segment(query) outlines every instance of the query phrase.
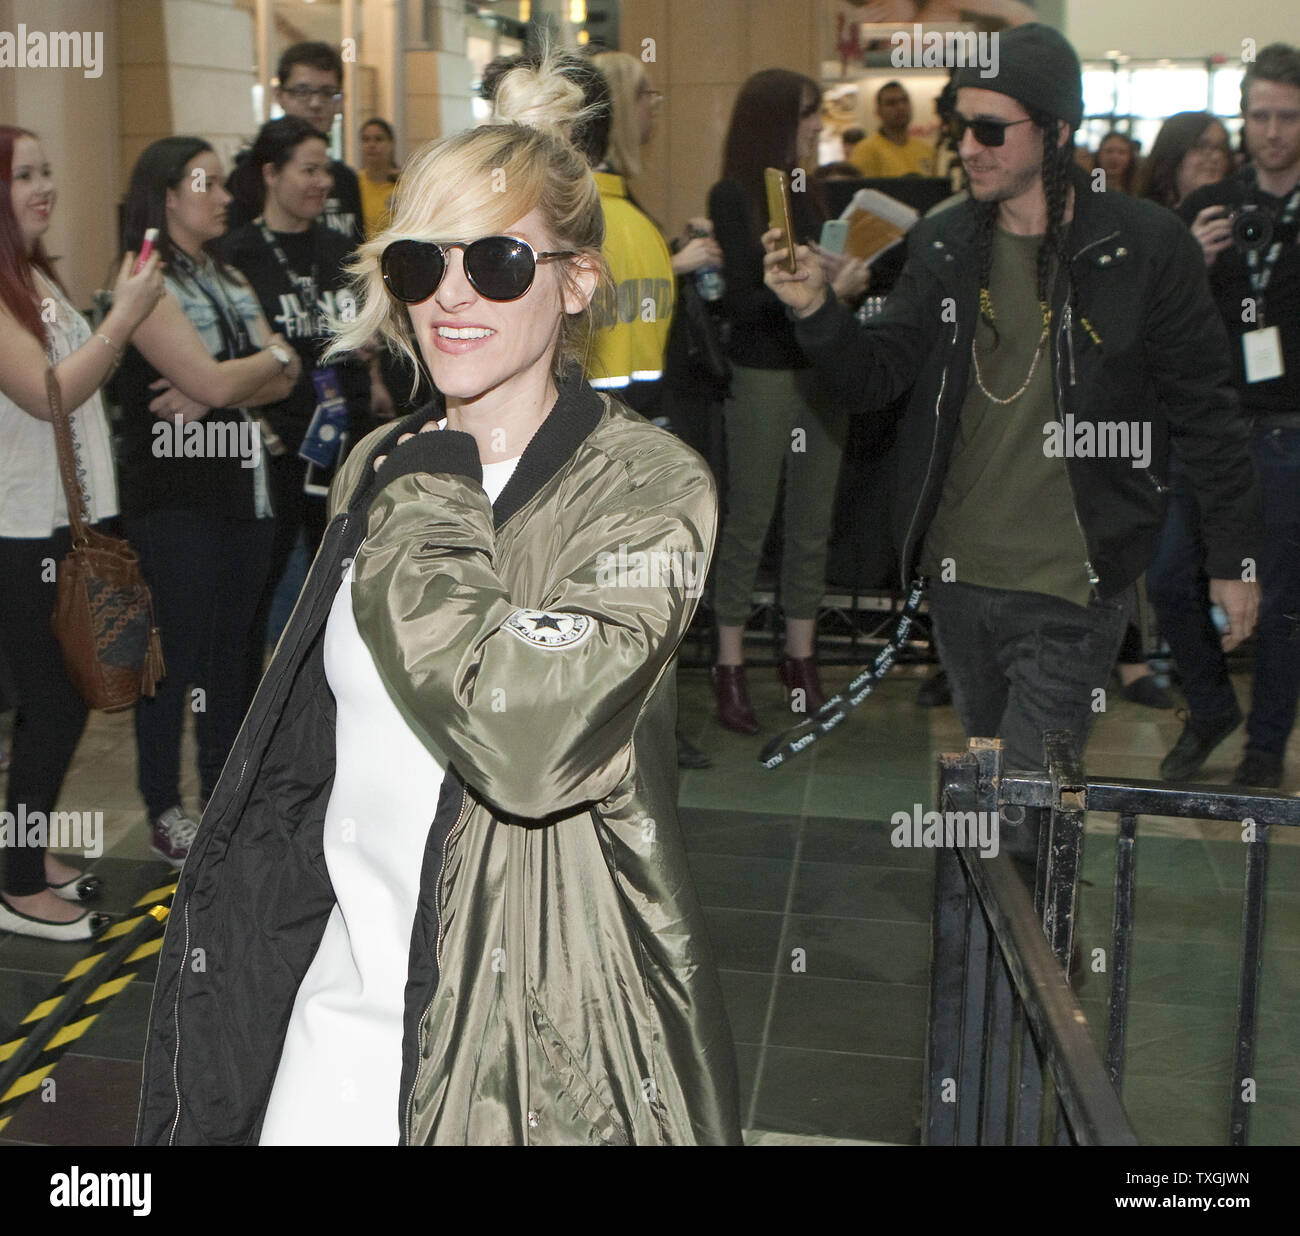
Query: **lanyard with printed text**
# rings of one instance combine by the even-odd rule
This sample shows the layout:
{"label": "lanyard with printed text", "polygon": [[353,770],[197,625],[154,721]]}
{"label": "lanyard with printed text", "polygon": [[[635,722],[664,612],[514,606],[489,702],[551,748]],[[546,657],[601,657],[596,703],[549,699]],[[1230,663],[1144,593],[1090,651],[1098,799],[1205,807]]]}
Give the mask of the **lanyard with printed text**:
{"label": "lanyard with printed text", "polygon": [[[288,283],[290,292],[299,295],[300,281],[305,283],[308,277],[295,274],[279,244],[262,218],[257,223],[265,242],[275,255]],[[313,234],[312,241],[312,264],[309,284],[306,283],[305,295],[307,300],[306,311],[311,327],[311,334],[316,335],[318,294],[319,285],[315,238]]]}

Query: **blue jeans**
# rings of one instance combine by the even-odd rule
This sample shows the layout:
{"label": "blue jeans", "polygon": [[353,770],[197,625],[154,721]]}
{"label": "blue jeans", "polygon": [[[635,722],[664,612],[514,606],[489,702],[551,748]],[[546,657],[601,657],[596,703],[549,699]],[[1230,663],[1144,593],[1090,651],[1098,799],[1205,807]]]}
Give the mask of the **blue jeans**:
{"label": "blue jeans", "polygon": [[[1251,707],[1247,725],[1247,751],[1281,758],[1296,717],[1300,686],[1300,428],[1270,426],[1265,422],[1251,427],[1252,452],[1262,490],[1264,535],[1256,570],[1261,589],[1261,608],[1255,639],[1255,660]],[[1148,593],[1181,674],[1183,690],[1195,722],[1207,730],[1233,717],[1237,707],[1218,634],[1210,618],[1201,512],[1184,469],[1175,455],[1171,457],[1171,499],[1166,521],[1147,578]]]}

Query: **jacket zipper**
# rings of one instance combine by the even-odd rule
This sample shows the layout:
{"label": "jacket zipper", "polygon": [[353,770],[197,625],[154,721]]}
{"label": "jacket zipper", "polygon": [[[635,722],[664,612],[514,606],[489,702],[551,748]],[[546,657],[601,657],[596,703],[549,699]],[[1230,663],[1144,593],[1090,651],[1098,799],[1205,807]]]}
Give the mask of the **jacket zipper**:
{"label": "jacket zipper", "polygon": [[[181,994],[181,986],[189,954],[189,936],[188,897],[182,906],[185,928],[185,941],[182,955],[174,1006],[175,1044],[173,1058],[173,1080],[176,1099],[176,1112],[169,1137],[169,1145],[173,1145],[176,1131],[179,1121],[181,1105],[178,1076],[178,1068],[180,1044],[179,1002]],[[234,793],[238,793],[246,773],[248,761],[246,757],[241,766]],[[350,517],[350,513],[344,513],[339,535],[340,539],[344,536]]]}
{"label": "jacket zipper", "polygon": [[[1072,498],[1072,510],[1085,552],[1084,565],[1094,593],[1100,581],[1091,559],[1091,552],[1083,526],[1078,514],[1077,495],[1067,462],[1065,471]],[[1070,386],[1076,386],[1076,378],[1072,338],[1072,314],[1069,302],[1067,282],[1067,297],[1062,320],[1070,371]],[[1064,394],[1061,371],[1061,351],[1058,345],[1056,364],[1056,412],[1064,434]],[[1117,230],[1088,244],[1076,252],[1070,260],[1072,264],[1089,250],[1118,237],[1121,233]]]}
{"label": "jacket zipper", "polygon": [[[438,929],[435,946],[435,957],[441,973],[441,945],[443,933],[445,884],[447,856],[452,839],[461,830],[467,815],[469,802],[467,790],[462,786],[462,802],[457,821],[444,839],[437,897]],[[411,1144],[413,1102],[424,1066],[424,1049],[426,1034],[427,1018],[433,1002],[432,997],[420,1017],[417,1045],[417,1069],[406,1104],[406,1145]]]}
{"label": "jacket zipper", "polygon": [[188,900],[183,907],[185,934],[173,1012],[176,1042],[173,1058],[173,1080],[176,1099],[176,1110],[169,1136],[169,1146],[173,1145],[181,1111],[181,1098],[179,1088],[178,1072],[180,1037],[179,1003],[183,978],[189,954],[189,946],[190,930],[188,914]]}
{"label": "jacket zipper", "polygon": [[[931,451],[923,484],[905,539],[901,564],[904,575],[906,575],[910,559],[908,552],[912,538],[912,533],[930,485],[936,455],[941,424],[941,407],[950,365],[946,363],[941,376],[941,383],[934,409],[934,431]],[[950,348],[955,346],[960,324],[955,323]],[[910,582],[904,577],[904,584]]]}

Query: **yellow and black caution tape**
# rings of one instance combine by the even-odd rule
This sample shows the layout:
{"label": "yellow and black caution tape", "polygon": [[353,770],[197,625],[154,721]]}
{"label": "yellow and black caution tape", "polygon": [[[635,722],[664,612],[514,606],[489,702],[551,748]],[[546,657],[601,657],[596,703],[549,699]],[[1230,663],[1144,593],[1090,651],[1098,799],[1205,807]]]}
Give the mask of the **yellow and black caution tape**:
{"label": "yellow and black caution tape", "polygon": [[145,893],[132,909],[150,908],[114,923],[93,941],[94,951],[71,967],[50,996],[40,1002],[24,1017],[16,1034],[0,1046],[0,1132],[9,1122],[16,1106],[49,1076],[66,1050],[91,1028],[108,1002],[129,985],[144,961],[162,948],[162,931],[177,884],[173,882]]}

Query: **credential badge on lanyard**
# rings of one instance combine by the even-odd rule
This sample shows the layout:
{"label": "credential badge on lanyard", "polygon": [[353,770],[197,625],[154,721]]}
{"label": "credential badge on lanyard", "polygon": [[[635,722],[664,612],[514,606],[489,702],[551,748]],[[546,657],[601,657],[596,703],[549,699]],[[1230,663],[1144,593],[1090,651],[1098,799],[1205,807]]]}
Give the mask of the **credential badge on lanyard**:
{"label": "credential badge on lanyard", "polygon": [[1282,232],[1290,227],[1300,210],[1300,185],[1290,195],[1276,228],[1276,236],[1261,264],[1259,249],[1249,249],[1245,256],[1251,287],[1255,297],[1257,328],[1241,335],[1245,381],[1251,383],[1273,380],[1283,376],[1285,372],[1280,333],[1278,325],[1264,326],[1264,296],[1283,247]]}
{"label": "credential badge on lanyard", "polygon": [[336,370],[332,366],[312,370],[312,381],[316,399],[316,408],[299,451],[299,457],[322,469],[328,469],[334,462],[343,435],[347,427],[347,409]]}

